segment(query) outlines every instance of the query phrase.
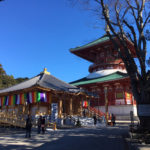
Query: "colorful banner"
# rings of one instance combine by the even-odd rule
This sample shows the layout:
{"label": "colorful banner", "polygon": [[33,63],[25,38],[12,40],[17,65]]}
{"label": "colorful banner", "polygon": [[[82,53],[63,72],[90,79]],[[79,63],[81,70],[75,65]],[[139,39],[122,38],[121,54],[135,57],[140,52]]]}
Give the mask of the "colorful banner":
{"label": "colorful banner", "polygon": [[126,104],[132,104],[132,94],[128,92],[126,92],[125,95],[126,100]]}
{"label": "colorful banner", "polygon": [[20,104],[25,104],[25,100],[24,95],[22,92],[19,96],[20,96]]}
{"label": "colorful banner", "polygon": [[82,107],[83,106],[85,108],[87,108],[89,105],[88,101],[83,101]]}
{"label": "colorful banner", "polygon": [[132,94],[130,93],[125,92],[127,93],[125,93],[126,99],[132,99]]}
{"label": "colorful banner", "polygon": [[2,105],[2,99],[0,97],[0,108]]}
{"label": "colorful banner", "polygon": [[2,106],[5,106],[5,97],[2,97]]}
{"label": "colorful banner", "polygon": [[5,99],[6,99],[5,102],[5,106],[8,106],[9,98],[9,96],[6,96]]}
{"label": "colorful banner", "polygon": [[51,97],[49,96],[52,96],[48,93],[40,92],[31,92],[27,93],[24,93],[12,95],[0,97],[0,107],[3,106],[9,106],[14,105],[25,104],[27,102],[28,104],[40,102],[50,102]]}

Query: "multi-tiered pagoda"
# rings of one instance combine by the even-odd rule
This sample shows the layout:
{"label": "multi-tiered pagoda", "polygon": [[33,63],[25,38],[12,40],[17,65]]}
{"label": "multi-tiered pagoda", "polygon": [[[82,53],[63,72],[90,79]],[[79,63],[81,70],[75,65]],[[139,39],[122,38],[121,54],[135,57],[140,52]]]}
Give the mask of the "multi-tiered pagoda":
{"label": "multi-tiered pagoda", "polygon": [[[95,92],[98,93],[99,97],[95,100],[91,100],[90,105],[91,103],[91,106],[101,110],[101,111],[105,112],[106,110],[106,104],[108,107],[108,111],[109,113],[113,113],[117,116],[128,116],[130,113],[130,111],[134,111],[133,112],[136,117],[136,103],[132,94],[131,89],[130,83],[130,79],[126,71],[125,65],[122,60],[119,56],[118,51],[114,48],[113,44],[107,35],[104,35],[104,36],[94,41],[80,47],[75,47],[77,48],[70,49],[70,52],[76,55],[93,63],[89,67],[89,75],[85,77],[75,81],[71,82],[71,84],[86,89],[91,92]],[[127,39],[126,43],[127,42],[133,57],[136,57],[132,43]],[[120,50],[122,50],[122,46],[120,44]],[[115,41],[117,38],[113,37]]]}

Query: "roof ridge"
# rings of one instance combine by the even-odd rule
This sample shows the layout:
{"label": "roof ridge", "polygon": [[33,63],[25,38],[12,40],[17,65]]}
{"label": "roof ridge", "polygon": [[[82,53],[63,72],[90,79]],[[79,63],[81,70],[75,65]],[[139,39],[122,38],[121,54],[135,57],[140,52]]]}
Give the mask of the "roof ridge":
{"label": "roof ridge", "polygon": [[59,81],[68,85],[70,85],[70,84],[66,82],[59,79],[52,75],[49,76],[51,76]]}
{"label": "roof ridge", "polygon": [[[98,43],[94,43],[98,41],[98,40],[102,40],[103,38],[108,38],[110,37],[106,34],[104,34],[104,35],[98,38],[97,39],[90,42],[86,44],[84,44],[80,46],[74,48],[70,48],[70,50],[71,52],[82,49],[83,48],[85,48],[96,45]],[[99,41],[99,43],[100,43],[105,41]],[[112,35],[113,37],[115,36],[113,35]],[[105,39],[107,40],[109,39]]]}
{"label": "roof ridge", "polygon": [[39,73],[41,74],[37,75],[38,77],[40,75],[40,77],[36,83],[38,85],[40,84],[38,83],[42,80],[44,75],[46,74],[42,73]]}

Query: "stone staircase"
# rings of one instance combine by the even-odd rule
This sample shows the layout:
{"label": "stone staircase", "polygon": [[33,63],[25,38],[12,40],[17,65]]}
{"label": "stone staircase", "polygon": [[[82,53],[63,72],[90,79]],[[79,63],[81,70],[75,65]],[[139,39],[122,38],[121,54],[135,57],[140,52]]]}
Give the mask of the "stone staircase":
{"label": "stone staircase", "polygon": [[[131,120],[130,115],[116,115],[116,123],[131,123]],[[138,123],[139,120],[137,116],[134,116],[134,122],[137,123]]]}

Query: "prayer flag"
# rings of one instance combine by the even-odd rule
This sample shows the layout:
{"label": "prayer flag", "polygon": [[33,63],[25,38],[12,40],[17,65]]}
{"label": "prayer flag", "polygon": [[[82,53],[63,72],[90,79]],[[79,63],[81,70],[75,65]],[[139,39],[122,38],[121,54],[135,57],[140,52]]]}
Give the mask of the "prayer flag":
{"label": "prayer flag", "polygon": [[30,98],[29,93],[26,94],[27,102],[29,105],[30,103]]}
{"label": "prayer flag", "polygon": [[43,102],[44,102],[44,97],[45,99],[44,94],[45,93],[40,93],[40,101]]}
{"label": "prayer flag", "polygon": [[29,95],[29,103],[32,103],[33,101],[32,92],[30,92]]}
{"label": "prayer flag", "polygon": [[0,108],[2,105],[2,99],[0,97]]}
{"label": "prayer flag", "polygon": [[20,95],[18,95],[20,94],[16,95],[16,104],[20,104]]}
{"label": "prayer flag", "polygon": [[13,105],[13,96],[11,94],[9,97],[9,104],[7,105]]}
{"label": "prayer flag", "polygon": [[4,105],[8,106],[9,102],[9,96],[6,96],[6,104]]}
{"label": "prayer flag", "polygon": [[40,92],[37,92],[37,102],[40,102]]}
{"label": "prayer flag", "polygon": [[37,101],[37,92],[33,92],[34,102],[35,104]]}
{"label": "prayer flag", "polygon": [[22,92],[20,95],[20,104],[24,104],[25,102],[24,94]]}
{"label": "prayer flag", "polygon": [[13,100],[12,104],[15,105],[16,103],[17,95],[13,95]]}
{"label": "prayer flag", "polygon": [[6,105],[5,104],[5,97],[3,95],[2,100],[2,106]]}
{"label": "prayer flag", "polygon": [[44,102],[47,102],[47,94],[46,93],[42,93],[44,94]]}

